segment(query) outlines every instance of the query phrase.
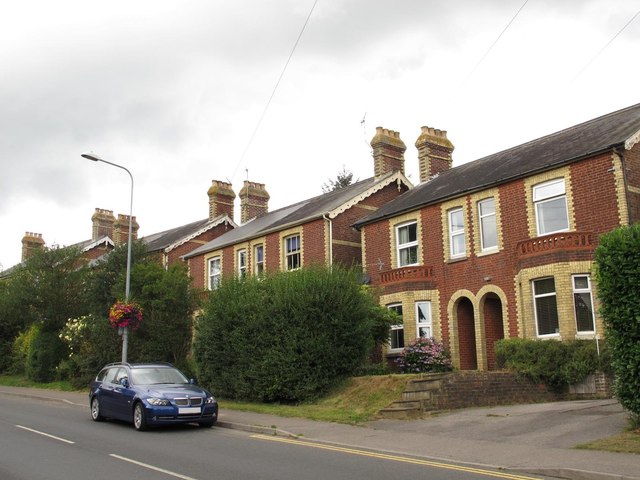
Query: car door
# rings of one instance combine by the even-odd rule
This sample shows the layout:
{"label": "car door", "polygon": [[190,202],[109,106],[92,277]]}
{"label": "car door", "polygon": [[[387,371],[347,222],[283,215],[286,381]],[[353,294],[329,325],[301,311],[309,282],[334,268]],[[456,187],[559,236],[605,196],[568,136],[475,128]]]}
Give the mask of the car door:
{"label": "car door", "polygon": [[114,380],[114,384],[113,388],[110,392],[113,409],[113,417],[127,421],[132,421],[132,402],[136,392],[129,387],[130,377],[128,371],[125,367],[120,367],[116,373]]}
{"label": "car door", "polygon": [[96,395],[99,399],[101,412],[104,416],[110,417],[113,416],[114,405],[113,398],[113,391],[115,387],[115,377],[119,369],[118,367],[112,367],[106,370],[105,375],[100,375],[102,378],[97,390]]}

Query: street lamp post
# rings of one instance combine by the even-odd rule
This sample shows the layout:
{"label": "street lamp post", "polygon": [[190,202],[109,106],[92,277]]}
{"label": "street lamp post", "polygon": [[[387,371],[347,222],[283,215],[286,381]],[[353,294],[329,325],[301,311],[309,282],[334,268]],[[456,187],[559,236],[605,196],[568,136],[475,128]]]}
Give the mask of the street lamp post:
{"label": "street lamp post", "polygon": [[[131,172],[125,167],[101,158],[92,152],[88,152],[80,155],[84,158],[97,162],[102,162],[124,170],[128,173],[131,181],[130,208],[128,231],[128,246],[126,272],[125,295],[125,302],[129,301],[130,287],[131,259],[132,241],[132,222],[133,218],[132,214],[134,181]],[[123,363],[127,362],[128,346],[128,327],[124,326],[122,335],[123,339],[122,348],[122,361]]]}

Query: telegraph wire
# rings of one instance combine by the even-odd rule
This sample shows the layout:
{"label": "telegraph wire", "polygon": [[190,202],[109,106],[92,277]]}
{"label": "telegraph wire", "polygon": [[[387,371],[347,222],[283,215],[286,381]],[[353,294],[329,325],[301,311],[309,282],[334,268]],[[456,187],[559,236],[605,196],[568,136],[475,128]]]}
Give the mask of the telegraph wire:
{"label": "telegraph wire", "polygon": [[521,6],[502,31],[490,46],[465,79],[462,83],[461,86],[465,85],[467,81],[468,81],[488,55],[503,35],[521,12],[528,2],[528,0],[525,0]]}
{"label": "telegraph wire", "polygon": [[600,55],[635,19],[640,14],[639,10],[608,42],[604,45],[578,73],[574,76],[570,82],[570,84],[574,82],[581,74],[585,72],[588,68]]}
{"label": "telegraph wire", "polygon": [[301,38],[305,30],[311,16],[317,4],[318,0],[314,0],[313,4],[297,38],[287,60],[273,89],[265,107],[264,108],[244,150],[236,166],[232,175],[232,179],[234,178],[238,169],[250,147],[259,129],[274,96],[291,60]]}

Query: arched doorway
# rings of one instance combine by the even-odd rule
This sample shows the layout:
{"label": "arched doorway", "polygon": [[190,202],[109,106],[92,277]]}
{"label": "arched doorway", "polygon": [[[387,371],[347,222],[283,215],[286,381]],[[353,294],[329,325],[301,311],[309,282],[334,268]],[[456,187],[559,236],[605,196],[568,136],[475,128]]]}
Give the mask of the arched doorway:
{"label": "arched doorway", "polygon": [[488,370],[495,370],[497,367],[495,352],[495,345],[496,341],[504,338],[504,332],[502,308],[502,302],[496,293],[488,293],[485,297],[483,303],[483,313],[485,332],[487,367]]}
{"label": "arched doorway", "polygon": [[475,324],[474,317],[474,310],[472,302],[468,298],[464,297],[457,302],[456,312],[458,331],[458,342],[460,365],[460,370],[474,370],[478,369],[476,342]]}

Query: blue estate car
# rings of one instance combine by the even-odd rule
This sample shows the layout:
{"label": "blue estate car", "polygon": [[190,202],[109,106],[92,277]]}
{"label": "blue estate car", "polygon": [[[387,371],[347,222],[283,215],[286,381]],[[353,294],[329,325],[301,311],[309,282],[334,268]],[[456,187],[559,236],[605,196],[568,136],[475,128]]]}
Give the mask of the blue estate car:
{"label": "blue estate car", "polygon": [[212,394],[196,385],[193,380],[188,380],[183,373],[172,365],[167,363],[147,363],[143,364],[113,363],[104,367],[91,383],[89,395],[91,417],[95,422],[110,418],[132,422],[137,430],[141,431],[152,425],[161,425],[181,423],[197,423],[202,427],[212,427],[218,419],[218,403]]}

